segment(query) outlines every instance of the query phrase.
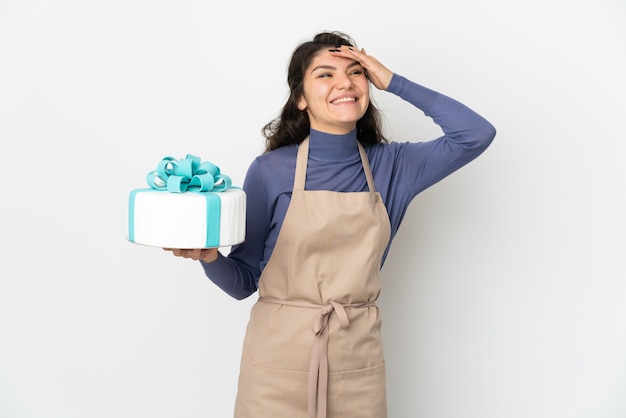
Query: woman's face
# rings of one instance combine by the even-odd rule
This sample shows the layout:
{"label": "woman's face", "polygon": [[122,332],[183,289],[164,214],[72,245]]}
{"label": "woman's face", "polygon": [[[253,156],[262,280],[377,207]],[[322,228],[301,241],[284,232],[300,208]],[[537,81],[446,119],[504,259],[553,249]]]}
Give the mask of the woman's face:
{"label": "woman's face", "polygon": [[355,129],[356,123],[365,113],[369,104],[369,83],[364,70],[359,63],[351,59],[334,56],[326,50],[322,50],[315,57],[305,72],[303,82],[303,93],[298,102],[298,109],[307,111],[311,128],[323,132],[335,134],[345,134]]}

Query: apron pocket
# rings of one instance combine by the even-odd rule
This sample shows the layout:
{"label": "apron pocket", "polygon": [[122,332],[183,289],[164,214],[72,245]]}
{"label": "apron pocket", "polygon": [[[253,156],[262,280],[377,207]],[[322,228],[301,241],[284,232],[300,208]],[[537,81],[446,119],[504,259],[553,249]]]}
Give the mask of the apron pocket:
{"label": "apron pocket", "polygon": [[386,395],[386,375],[384,361],[382,364],[373,367],[343,372],[333,372],[329,373],[328,394],[328,418],[340,417],[361,418],[387,418]]}

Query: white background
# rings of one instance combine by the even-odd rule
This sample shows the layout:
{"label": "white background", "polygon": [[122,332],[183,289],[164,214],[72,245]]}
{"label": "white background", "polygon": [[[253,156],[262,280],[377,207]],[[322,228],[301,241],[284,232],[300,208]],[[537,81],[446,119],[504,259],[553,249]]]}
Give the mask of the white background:
{"label": "white background", "polygon": [[[261,126],[276,116],[286,97],[286,66],[292,49],[325,28],[343,30],[395,72],[466,103],[499,129],[495,142],[479,159],[415,198],[384,268],[381,304],[388,370],[388,396],[390,417],[467,418],[623,418],[626,414],[626,183],[626,4],[621,0],[575,1],[569,0],[408,2],[404,0],[348,2],[240,2],[117,0],[3,0],[0,4],[0,145],[2,153],[0,280],[0,418],[229,417],[232,413],[243,333],[254,296],[243,301],[232,300],[209,281],[198,264],[125,241],[128,191],[145,185],[145,176],[167,154],[181,159],[189,152],[217,164],[240,185],[251,160],[262,151]],[[386,132],[396,140],[426,141],[440,134],[428,118],[393,95],[378,91],[374,97],[385,114]]]}

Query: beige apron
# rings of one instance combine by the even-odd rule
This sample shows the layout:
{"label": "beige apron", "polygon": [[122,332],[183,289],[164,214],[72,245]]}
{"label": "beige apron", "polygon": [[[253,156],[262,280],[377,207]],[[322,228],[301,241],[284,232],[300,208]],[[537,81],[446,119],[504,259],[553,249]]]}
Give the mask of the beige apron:
{"label": "beige apron", "polygon": [[382,257],[390,236],[389,219],[380,195],[375,189],[367,157],[361,145],[357,145],[370,191],[345,193],[320,190],[304,191],[309,145],[308,138],[299,146],[292,198],[273,253],[259,280],[259,301],[253,306],[244,342],[235,412],[235,418],[358,418],[387,418],[385,369],[381,333],[381,320],[378,309],[374,304],[380,292],[379,274]]}

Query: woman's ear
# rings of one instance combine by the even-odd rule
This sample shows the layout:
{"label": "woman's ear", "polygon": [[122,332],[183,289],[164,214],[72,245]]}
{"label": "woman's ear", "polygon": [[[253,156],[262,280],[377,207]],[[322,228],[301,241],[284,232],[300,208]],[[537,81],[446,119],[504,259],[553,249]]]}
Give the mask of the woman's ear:
{"label": "woman's ear", "polygon": [[306,101],[302,95],[298,101],[297,106],[297,108],[301,111],[305,111],[307,107]]}

